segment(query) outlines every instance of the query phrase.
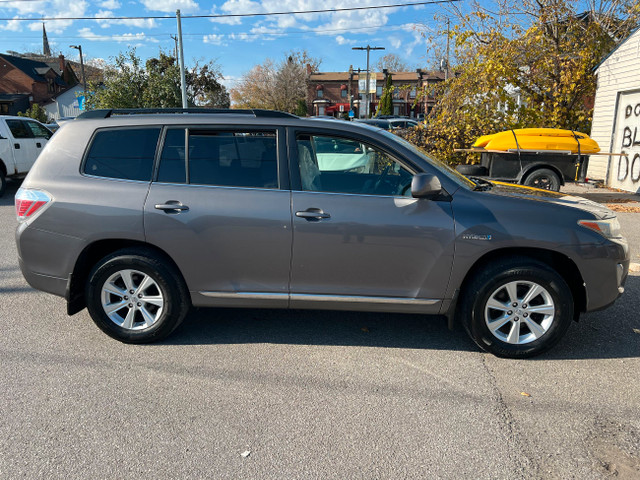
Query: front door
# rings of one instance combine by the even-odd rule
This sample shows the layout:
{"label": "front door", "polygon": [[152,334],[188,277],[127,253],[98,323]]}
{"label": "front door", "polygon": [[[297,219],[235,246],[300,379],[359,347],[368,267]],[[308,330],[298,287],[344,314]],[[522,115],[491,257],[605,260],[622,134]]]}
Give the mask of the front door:
{"label": "front door", "polygon": [[288,301],[288,287],[292,237],[290,205],[290,190],[280,188],[288,176],[280,174],[278,147],[281,143],[282,134],[276,129],[254,129],[243,127],[236,129],[197,126],[192,128],[170,128],[166,130],[157,173],[145,205],[145,229],[147,240],[168,253],[183,273],[195,305],[242,305],[287,307]]}
{"label": "front door", "polygon": [[18,119],[7,119],[6,121],[13,137],[11,143],[11,147],[14,153],[15,162],[18,173],[24,173],[28,172],[38,155],[35,144],[36,142],[32,133],[28,126],[26,121]]}
{"label": "front door", "polygon": [[292,204],[294,235],[291,281],[291,306],[307,306],[314,301],[320,307],[324,302],[332,308],[353,304],[372,305],[379,309],[437,312],[448,282],[453,256],[453,221],[450,203],[411,198],[410,186],[414,171],[395,157],[379,148],[352,138],[325,135],[297,134],[292,152],[297,153],[300,175],[300,189],[292,192]]}

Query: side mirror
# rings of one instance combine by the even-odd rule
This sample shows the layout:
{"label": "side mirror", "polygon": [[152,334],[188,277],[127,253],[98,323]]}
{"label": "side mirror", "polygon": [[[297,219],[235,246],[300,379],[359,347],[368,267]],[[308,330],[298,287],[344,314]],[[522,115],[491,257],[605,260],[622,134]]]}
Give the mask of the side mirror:
{"label": "side mirror", "polygon": [[411,193],[413,198],[434,198],[442,193],[442,187],[438,178],[433,175],[424,173],[421,173],[414,175],[411,185]]}

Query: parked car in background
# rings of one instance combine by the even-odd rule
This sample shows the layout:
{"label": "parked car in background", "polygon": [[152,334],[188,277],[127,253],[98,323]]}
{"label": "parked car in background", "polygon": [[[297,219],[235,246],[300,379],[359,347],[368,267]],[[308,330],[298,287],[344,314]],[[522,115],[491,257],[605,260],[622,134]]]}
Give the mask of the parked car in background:
{"label": "parked car in background", "polygon": [[225,113],[176,109],[174,114],[142,114],[138,111],[90,111],[59,129],[15,196],[18,221],[16,236],[20,267],[30,286],[65,298],[69,315],[86,307],[97,326],[113,338],[134,344],[164,339],[182,322],[191,306],[355,310],[440,315],[461,323],[478,346],[499,356],[522,358],[541,353],[556,344],[581,312],[605,308],[622,294],[629,264],[629,250],[614,213],[592,202],[543,190],[472,181],[428,157],[397,135],[362,123],[302,119],[282,112],[231,110]]}
{"label": "parked car in background", "polygon": [[356,122],[364,123],[370,125],[387,130],[392,130],[400,128],[411,128],[421,126],[419,123],[414,120],[405,118],[387,117],[389,118],[383,118],[361,119],[356,120]]}
{"label": "parked car in background", "polygon": [[24,177],[28,172],[52,135],[52,132],[39,122],[31,118],[12,116],[0,116],[0,197],[5,192],[7,178],[19,179]]}

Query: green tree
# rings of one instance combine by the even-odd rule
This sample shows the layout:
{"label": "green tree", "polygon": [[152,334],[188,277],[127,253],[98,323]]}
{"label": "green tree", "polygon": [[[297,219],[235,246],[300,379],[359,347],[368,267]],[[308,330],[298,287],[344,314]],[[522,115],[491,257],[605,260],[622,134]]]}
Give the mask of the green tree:
{"label": "green tree", "polygon": [[604,0],[598,3],[590,2],[590,10],[584,11],[585,4],[576,0],[504,0],[496,13],[476,3],[470,13],[464,14],[454,10],[459,23],[450,31],[457,63],[451,67],[452,77],[429,94],[438,96],[438,101],[425,132],[413,132],[421,146],[438,157],[451,162],[471,161],[473,157],[452,152],[456,148],[468,148],[478,136],[512,128],[529,127],[546,127],[572,129],[589,133],[596,82],[592,69],[639,23],[640,5],[636,0]]}
{"label": "green tree", "polygon": [[306,100],[302,98],[298,100],[298,102],[295,114],[299,116],[303,117],[308,115],[308,108]]}
{"label": "green tree", "polygon": [[392,75],[389,73],[387,76],[386,83],[384,88],[382,97],[380,99],[378,106],[378,111],[376,112],[376,116],[385,115],[393,115],[393,95],[395,88],[392,83]]}
{"label": "green tree", "polygon": [[[87,108],[181,108],[182,100],[179,65],[174,57],[160,52],[158,58],[148,59],[143,69],[141,60],[136,54],[135,48],[123,53],[114,58],[114,65],[105,67],[104,82],[101,86],[92,84],[87,95]],[[228,108],[230,103],[226,88],[219,82],[224,79],[217,65],[212,61],[202,66],[196,65],[185,72],[187,88],[187,102],[189,106],[202,106],[222,108]]]}
{"label": "green tree", "polygon": [[48,116],[45,110],[37,103],[33,103],[25,112],[18,112],[18,116],[27,117],[32,118],[42,123],[48,123]]}

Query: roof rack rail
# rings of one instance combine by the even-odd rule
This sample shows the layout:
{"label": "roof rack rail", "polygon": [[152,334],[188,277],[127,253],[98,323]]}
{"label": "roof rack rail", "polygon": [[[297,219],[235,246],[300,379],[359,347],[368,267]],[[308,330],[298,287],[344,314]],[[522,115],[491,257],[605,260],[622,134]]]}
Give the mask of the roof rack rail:
{"label": "roof rack rail", "polygon": [[298,118],[294,115],[289,113],[279,111],[260,109],[221,109],[199,108],[141,108],[139,109],[100,109],[85,111],[76,118],[81,119],[99,119],[108,118],[117,115],[156,114],[236,114],[253,115],[258,118]]}

